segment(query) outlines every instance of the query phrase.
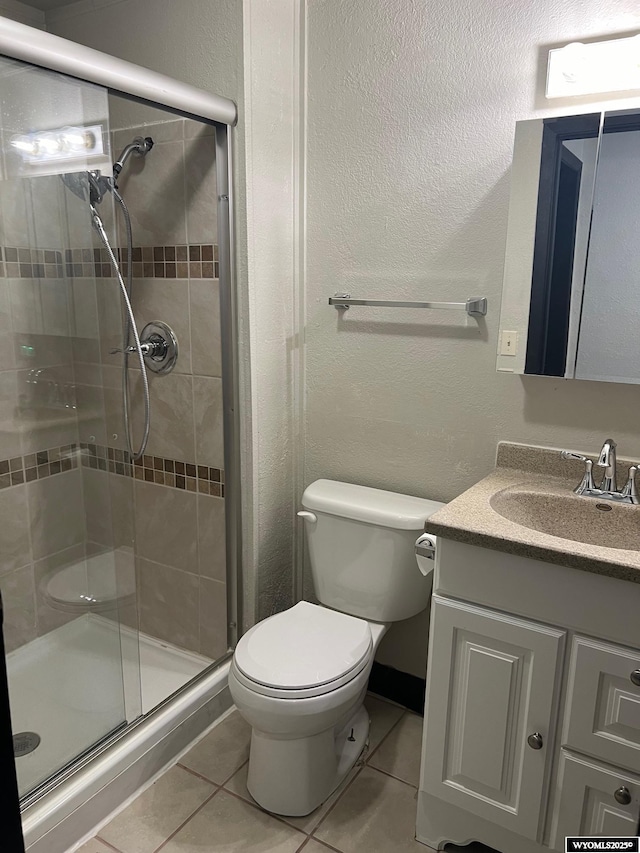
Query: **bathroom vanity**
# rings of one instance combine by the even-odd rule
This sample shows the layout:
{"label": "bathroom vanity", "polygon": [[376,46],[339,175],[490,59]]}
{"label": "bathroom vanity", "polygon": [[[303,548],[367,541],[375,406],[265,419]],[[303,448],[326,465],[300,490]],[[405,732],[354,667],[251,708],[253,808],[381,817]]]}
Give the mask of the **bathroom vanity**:
{"label": "bathroom vanity", "polygon": [[571,490],[580,479],[581,465],[561,460],[557,451],[501,443],[496,471],[430,518],[425,529],[438,536],[433,595],[423,750],[417,821],[417,839],[434,848],[477,840],[505,853],[530,853],[565,849],[565,836],[637,836],[640,816],[640,508],[575,496]]}

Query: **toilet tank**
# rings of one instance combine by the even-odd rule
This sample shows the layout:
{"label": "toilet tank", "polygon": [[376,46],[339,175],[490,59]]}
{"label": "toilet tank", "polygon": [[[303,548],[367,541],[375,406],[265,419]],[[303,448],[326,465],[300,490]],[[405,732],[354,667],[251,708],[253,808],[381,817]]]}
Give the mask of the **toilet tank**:
{"label": "toilet tank", "polygon": [[424,577],[418,569],[415,554],[415,541],[423,531],[426,518],[444,505],[438,502],[332,480],[317,480],[306,488],[302,500],[303,509],[312,515],[304,518],[310,555],[313,581],[317,598],[324,605],[346,613],[379,622],[390,622],[409,618],[427,607],[432,581],[431,577]]}

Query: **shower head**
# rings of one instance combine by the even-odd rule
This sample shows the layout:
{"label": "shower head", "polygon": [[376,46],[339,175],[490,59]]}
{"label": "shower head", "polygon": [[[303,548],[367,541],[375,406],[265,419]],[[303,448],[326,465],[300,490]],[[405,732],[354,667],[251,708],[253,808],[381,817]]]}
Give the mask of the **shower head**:
{"label": "shower head", "polygon": [[144,157],[152,148],[154,144],[152,137],[139,137],[134,138],[132,142],[125,147],[116,161],[113,166],[113,173],[114,179],[117,179],[125,164],[131,155],[134,154],[139,157]]}

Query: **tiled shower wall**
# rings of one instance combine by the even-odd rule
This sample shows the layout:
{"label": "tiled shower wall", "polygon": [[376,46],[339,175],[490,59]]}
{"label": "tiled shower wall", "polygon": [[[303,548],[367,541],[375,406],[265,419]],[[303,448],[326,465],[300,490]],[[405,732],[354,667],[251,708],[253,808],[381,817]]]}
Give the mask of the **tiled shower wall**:
{"label": "tiled shower wall", "polygon": [[3,596],[6,646],[10,651],[49,631],[68,618],[47,607],[41,589],[52,570],[84,558],[86,545],[85,515],[78,450],[78,411],[75,406],[74,343],[78,330],[73,293],[60,262],[71,232],[90,242],[90,227],[77,219],[79,202],[67,209],[65,193],[58,176],[25,179],[9,177],[6,165],[0,195],[2,258],[0,264],[0,519],[0,586]]}
{"label": "tiled shower wall", "polygon": [[[224,538],[224,471],[219,300],[217,273],[215,149],[213,129],[190,121],[172,120],[113,132],[114,156],[136,136],[151,136],[156,144],[144,159],[131,157],[118,183],[130,211],[134,238],[133,271],[133,306],[139,330],[150,320],[161,320],[171,325],[179,341],[179,359],[173,372],[163,377],[149,372],[152,422],[149,443],[142,463],[133,467],[133,505],[139,621],[141,631],[214,659],[227,652],[226,577]],[[98,303],[102,350],[83,366],[104,388],[107,430],[99,436],[80,427],[80,442],[101,446],[90,454],[124,451],[120,388],[122,355],[110,352],[122,346],[120,318],[112,317],[113,299]],[[130,522],[117,508],[128,503],[116,493],[126,479],[107,472],[111,485],[114,525],[104,524],[105,513],[96,500],[90,502],[94,512],[87,519],[89,541],[118,546],[131,535]],[[143,424],[142,388],[134,357],[130,361],[134,439],[137,444]],[[98,492],[105,475],[98,456],[94,468],[83,467],[85,490]],[[118,244],[127,245],[121,226]]]}
{"label": "tiled shower wall", "polygon": [[[0,518],[0,579],[5,605],[5,634],[9,649],[17,647],[73,618],[48,606],[41,591],[50,573],[95,551],[114,548],[130,553],[135,540],[138,609],[118,615],[151,635],[215,659],[226,651],[226,612],[221,362],[217,267],[214,141],[211,128],[179,119],[113,133],[113,147],[117,152],[136,135],[152,135],[156,144],[146,160],[131,159],[119,185],[131,211],[134,232],[133,301],[139,329],[152,318],[170,323],[179,338],[180,353],[176,371],[165,377],[151,376],[152,433],[145,457],[138,466],[127,465],[122,424],[121,369],[122,321],[118,288],[87,215],[86,206],[63,188],[58,176],[3,181],[0,281]],[[141,435],[142,417],[139,372],[132,367],[132,418],[136,440]],[[99,208],[110,234],[114,233],[113,209],[109,198]]]}

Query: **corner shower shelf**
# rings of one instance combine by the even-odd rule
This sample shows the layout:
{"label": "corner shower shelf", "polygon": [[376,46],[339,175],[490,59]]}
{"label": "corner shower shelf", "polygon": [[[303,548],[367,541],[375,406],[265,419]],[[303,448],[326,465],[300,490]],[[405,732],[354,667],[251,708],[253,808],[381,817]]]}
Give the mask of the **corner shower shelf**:
{"label": "corner shower shelf", "polygon": [[328,303],[337,309],[348,310],[350,306],[362,306],[404,308],[463,310],[470,316],[477,317],[487,315],[487,297],[475,297],[469,298],[464,302],[450,302],[379,300],[365,299],[353,299],[348,293],[338,293],[330,297]]}

